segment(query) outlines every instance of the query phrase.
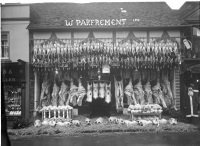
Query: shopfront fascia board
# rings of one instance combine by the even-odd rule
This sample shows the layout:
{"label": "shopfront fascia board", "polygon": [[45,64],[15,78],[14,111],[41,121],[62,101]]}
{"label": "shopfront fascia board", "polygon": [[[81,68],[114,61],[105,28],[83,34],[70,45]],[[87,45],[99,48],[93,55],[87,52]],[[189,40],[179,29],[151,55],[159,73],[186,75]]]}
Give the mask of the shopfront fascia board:
{"label": "shopfront fascia board", "polygon": [[96,31],[109,30],[113,30],[111,31],[116,30],[161,30],[159,29],[166,30],[170,29],[172,30],[179,29],[183,29],[187,27],[191,27],[191,25],[182,25],[178,26],[154,26],[137,27],[126,26],[120,27],[63,27],[49,26],[33,27],[29,27],[29,26],[26,28],[30,30],[28,31],[42,31],[51,32],[52,30],[55,31],[86,31],[91,30]]}

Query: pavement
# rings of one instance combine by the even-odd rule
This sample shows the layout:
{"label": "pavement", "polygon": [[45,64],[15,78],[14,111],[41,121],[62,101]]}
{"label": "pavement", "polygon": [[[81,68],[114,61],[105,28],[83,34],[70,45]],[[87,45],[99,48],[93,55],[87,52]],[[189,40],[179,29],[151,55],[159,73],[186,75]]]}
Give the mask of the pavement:
{"label": "pavement", "polygon": [[91,146],[111,146],[109,145],[116,146],[131,146],[135,145],[138,146],[142,145],[155,146],[169,146],[173,145],[178,146],[195,146],[200,145],[200,133],[109,133],[103,134],[86,134],[82,135],[66,136],[41,136],[29,137],[23,138],[11,139],[11,146]]}

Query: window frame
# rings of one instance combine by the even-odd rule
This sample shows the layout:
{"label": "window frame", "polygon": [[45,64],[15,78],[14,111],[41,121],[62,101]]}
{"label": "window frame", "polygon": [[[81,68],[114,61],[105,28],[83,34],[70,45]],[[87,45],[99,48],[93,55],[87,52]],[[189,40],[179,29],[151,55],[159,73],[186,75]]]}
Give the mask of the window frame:
{"label": "window frame", "polygon": [[10,60],[10,32],[8,31],[2,31],[1,34],[1,50],[2,48],[3,44],[2,46],[2,42],[3,38],[2,40],[2,35],[5,34],[7,35],[8,47],[8,56],[6,57],[2,57],[2,51],[1,53],[1,57],[0,55],[1,60]]}

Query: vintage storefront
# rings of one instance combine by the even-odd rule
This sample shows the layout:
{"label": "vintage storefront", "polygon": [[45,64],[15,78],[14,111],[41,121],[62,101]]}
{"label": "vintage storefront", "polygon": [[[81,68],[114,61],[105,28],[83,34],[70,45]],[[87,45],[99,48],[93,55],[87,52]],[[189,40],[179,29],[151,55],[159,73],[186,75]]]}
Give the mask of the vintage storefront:
{"label": "vintage storefront", "polygon": [[113,112],[123,113],[129,105],[133,105],[160,104],[163,109],[180,109],[180,80],[179,72],[181,61],[181,53],[183,37],[181,33],[185,26],[180,26],[181,22],[176,12],[170,9],[167,4],[161,3],[101,3],[97,4],[93,3],[89,4],[35,4],[31,5],[31,22],[28,27],[30,34],[30,51],[32,67],[32,81],[34,96],[31,101],[34,101],[33,111],[38,111],[47,107],[54,109],[59,106],[61,110],[68,105],[78,110],[78,114],[88,112],[93,115],[104,116],[108,116]]}

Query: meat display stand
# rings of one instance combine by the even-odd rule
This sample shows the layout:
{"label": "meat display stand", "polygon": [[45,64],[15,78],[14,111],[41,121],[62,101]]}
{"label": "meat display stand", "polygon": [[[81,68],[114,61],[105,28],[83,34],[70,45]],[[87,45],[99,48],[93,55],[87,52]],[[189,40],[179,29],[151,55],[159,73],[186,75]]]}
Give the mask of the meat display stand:
{"label": "meat display stand", "polygon": [[161,106],[157,104],[152,104],[142,105],[136,104],[138,105],[131,105],[128,107],[128,111],[130,114],[131,121],[132,120],[134,120],[138,118],[139,117],[155,117],[155,116],[159,118],[160,120],[161,118],[162,111],[163,111]]}
{"label": "meat display stand", "polygon": [[161,118],[161,113],[130,113],[130,117],[132,121],[138,118],[138,117],[149,116],[155,116],[159,118],[160,120]]}

